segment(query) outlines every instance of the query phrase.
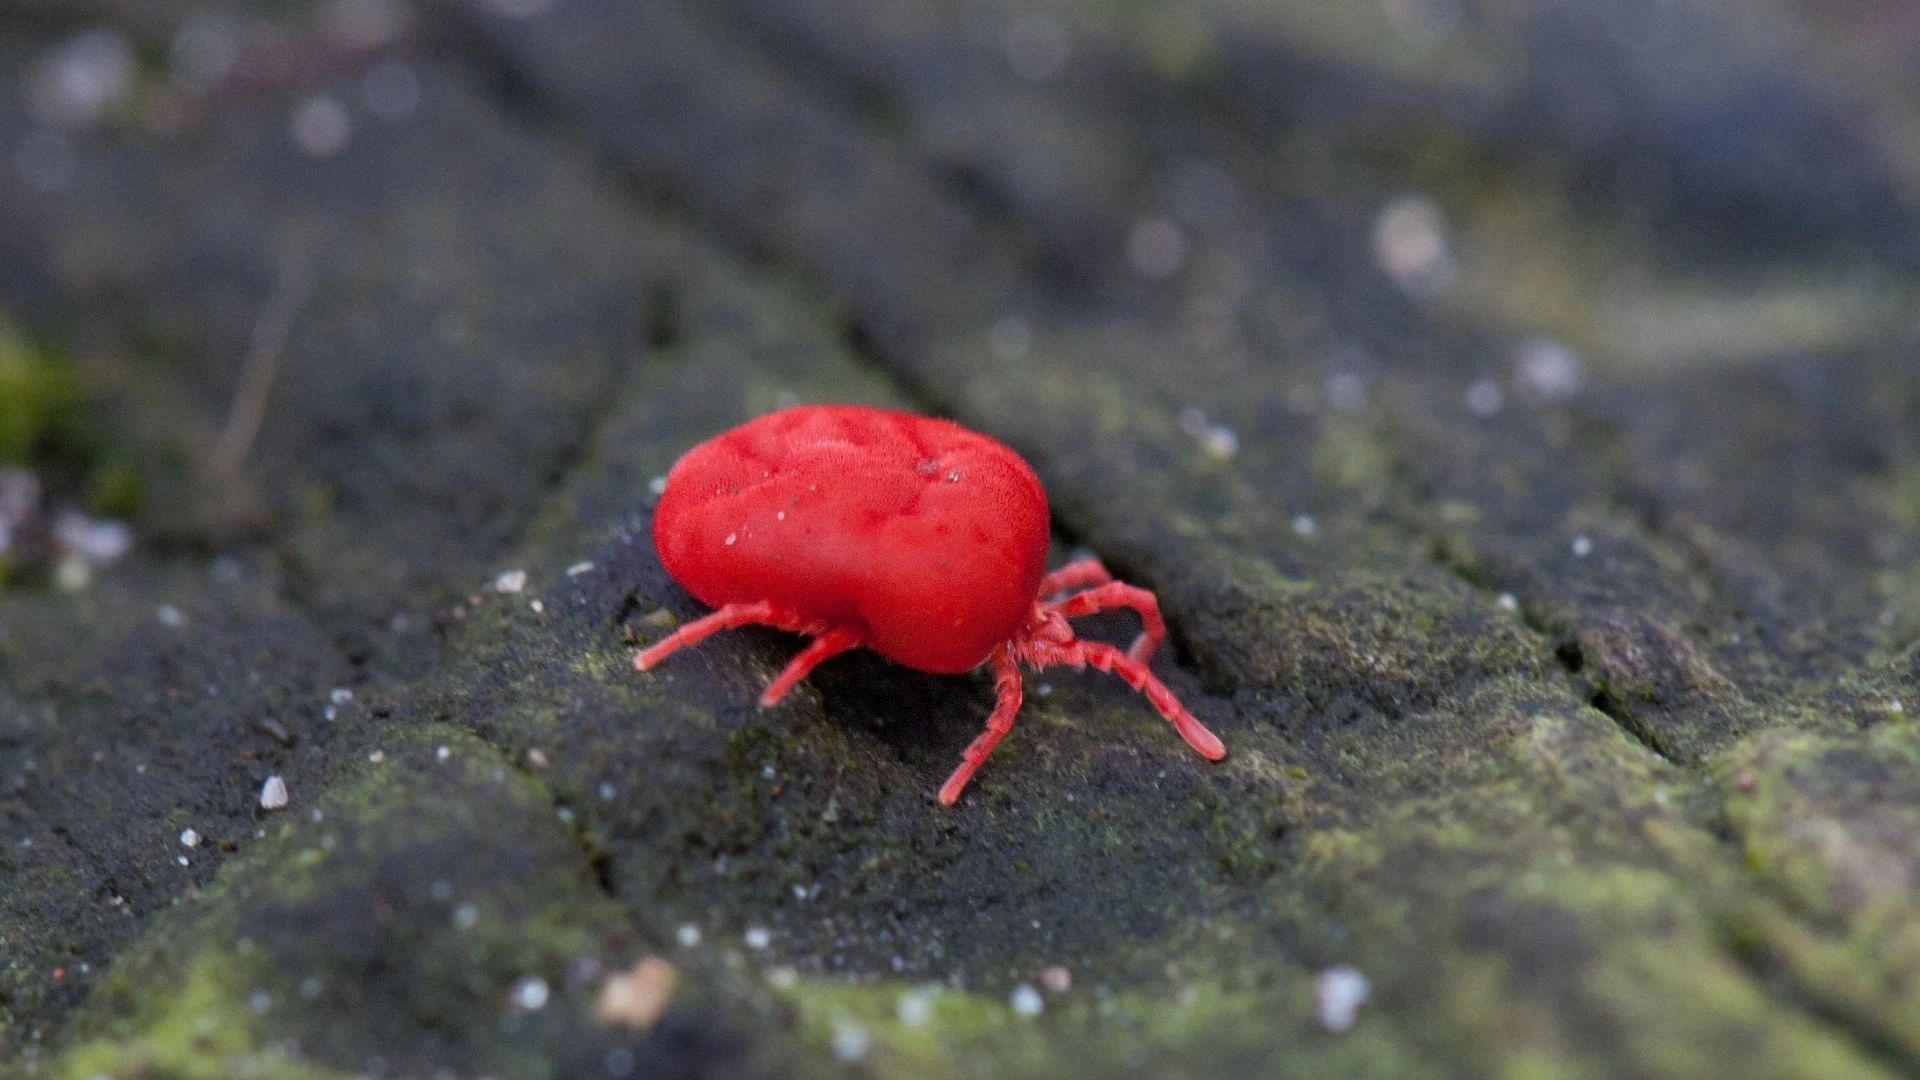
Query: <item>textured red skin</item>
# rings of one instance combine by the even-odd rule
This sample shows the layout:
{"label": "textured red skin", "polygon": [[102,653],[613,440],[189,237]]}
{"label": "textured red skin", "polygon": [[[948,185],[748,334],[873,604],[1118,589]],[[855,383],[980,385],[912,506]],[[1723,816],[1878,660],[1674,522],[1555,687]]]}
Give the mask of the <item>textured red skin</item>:
{"label": "textured red skin", "polygon": [[979,665],[994,647],[1013,638],[1035,603],[1048,549],[1048,512],[1044,491],[1030,467],[1007,446],[947,421],[862,406],[799,406],[757,418],[693,447],[672,468],[654,514],[654,539],[662,564],[682,587],[709,606],[766,601],[823,623],[862,629],[864,646],[909,667],[936,673],[961,673]]}

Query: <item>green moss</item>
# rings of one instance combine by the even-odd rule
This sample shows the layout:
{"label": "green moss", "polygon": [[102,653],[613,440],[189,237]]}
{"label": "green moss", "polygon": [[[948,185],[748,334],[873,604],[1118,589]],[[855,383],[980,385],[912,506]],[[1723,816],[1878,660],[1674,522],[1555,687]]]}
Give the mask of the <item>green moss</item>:
{"label": "green moss", "polygon": [[1010,999],[927,984],[860,984],[808,979],[787,982],[779,993],[796,1011],[801,1038],[823,1049],[864,1039],[864,1060],[875,1075],[945,1080],[964,1076],[1089,1078],[1122,1075],[1389,1075],[1415,1078],[1425,1073],[1388,1025],[1377,1022],[1334,1037],[1314,1025],[1311,980],[1298,971],[1265,989],[1237,989],[1215,979],[1196,979],[1172,994],[1077,988],[1066,994],[1042,994],[1043,1012],[1027,1017],[1013,1010]]}
{"label": "green moss", "polygon": [[29,341],[0,315],[0,465],[26,465],[42,452],[74,411],[78,400],[77,383],[65,366]]}
{"label": "green moss", "polygon": [[[70,1080],[90,1080],[95,1077],[164,1075],[182,1080],[228,1080],[240,1077],[284,1078],[288,1080],[340,1080],[348,1075],[288,1056],[280,1045],[266,1043],[255,1029],[254,1017],[247,1004],[252,982],[228,954],[214,953],[195,958],[182,978],[164,993],[148,993],[139,998],[148,1010],[126,1020],[126,1029],[139,1033],[127,1038],[98,1037],[73,1046],[57,1059],[52,1075]],[[108,981],[119,980],[121,994],[126,991],[124,974],[116,972]]]}

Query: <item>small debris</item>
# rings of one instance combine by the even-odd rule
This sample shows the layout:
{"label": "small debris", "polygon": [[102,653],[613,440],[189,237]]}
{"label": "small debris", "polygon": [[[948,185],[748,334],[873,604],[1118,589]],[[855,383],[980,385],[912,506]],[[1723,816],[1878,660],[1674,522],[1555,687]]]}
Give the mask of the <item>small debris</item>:
{"label": "small debris", "polygon": [[550,997],[550,990],[546,981],[539,976],[529,975],[521,978],[514,983],[510,994],[511,1000],[515,1007],[528,1012],[541,1010],[548,1002]]}
{"label": "small debris", "polygon": [[702,932],[697,924],[689,922],[681,924],[678,928],[676,934],[676,941],[682,948],[693,948],[698,946],[702,939]]}
{"label": "small debris", "polygon": [[1583,534],[1575,537],[1570,544],[1571,553],[1577,558],[1585,558],[1591,554],[1593,547],[1591,539]]}
{"label": "small debris", "polygon": [[1356,412],[1367,404],[1368,392],[1364,378],[1355,372],[1338,372],[1328,377],[1325,386],[1325,396],[1330,407],[1339,412]]}
{"label": "small debris", "polygon": [[921,988],[908,991],[902,994],[896,1003],[896,1014],[900,1022],[907,1027],[919,1027],[925,1025],[932,1017],[933,994],[938,991],[930,988]]}
{"label": "small debris", "polygon": [[1317,1017],[1322,1026],[1333,1032],[1343,1032],[1351,1028],[1355,1022],[1358,1008],[1369,998],[1371,990],[1370,983],[1362,973],[1350,966],[1339,965],[1322,971],[1316,978],[1315,987]]}
{"label": "small debris", "polygon": [[289,134],[296,148],[309,157],[324,159],[336,156],[345,150],[351,141],[353,130],[353,121],[346,108],[328,94],[315,94],[296,105],[289,118]]}
{"label": "small debris", "polygon": [[289,804],[290,796],[287,784],[282,777],[276,774],[268,777],[264,783],[259,796],[259,805],[264,809],[270,811],[282,809]]}
{"label": "small debris", "polygon": [[70,556],[59,561],[55,568],[54,581],[59,588],[66,591],[77,591],[85,589],[91,584],[93,576],[92,568],[85,560],[75,556]]}
{"label": "small debris", "polygon": [[1315,518],[1309,514],[1302,513],[1295,516],[1292,520],[1292,530],[1300,537],[1311,537],[1317,532],[1317,523]]}
{"label": "small debris", "polygon": [[88,127],[103,121],[131,96],[137,74],[137,62],[132,42],[117,30],[93,29],[78,34],[48,54],[32,71],[27,86],[29,101],[36,119],[47,126],[75,129]]}
{"label": "small debris", "polygon": [[545,752],[537,748],[531,748],[525,753],[529,763],[535,768],[544,770],[550,767],[550,760]]}
{"label": "small debris", "polygon": [[1009,1003],[1015,1013],[1024,1017],[1038,1016],[1044,1009],[1044,1002],[1039,992],[1030,984],[1021,984],[1010,994]]}
{"label": "small debris", "polygon": [[763,950],[769,947],[771,940],[770,932],[765,927],[748,927],[744,934],[744,941],[747,946],[755,950]]}
{"label": "small debris", "polygon": [[1056,964],[1043,968],[1039,976],[1041,985],[1051,993],[1062,994],[1070,992],[1072,984],[1072,976],[1070,970],[1064,966]]}
{"label": "small debris", "polygon": [[1420,297],[1430,297],[1442,292],[1454,277],[1455,267],[1444,213],[1435,201],[1423,195],[1405,195],[1388,202],[1375,217],[1373,236],[1374,259],[1377,267],[1408,293]]}
{"label": "small debris", "polygon": [[1465,405],[1470,414],[1479,419],[1490,419],[1498,414],[1505,405],[1505,393],[1498,383],[1490,379],[1482,379],[1470,384],[1464,396]]}
{"label": "small debris", "polygon": [[186,828],[179,835],[179,841],[181,845],[190,849],[198,846],[202,838],[198,832],[191,828]]}
{"label": "small debris", "polygon": [[187,623],[187,617],[179,608],[170,604],[162,604],[156,610],[156,617],[163,625],[173,629],[180,629],[185,627]]}
{"label": "small debris", "polygon": [[529,602],[529,609],[536,614],[544,614],[544,602],[540,599],[536,598]]}
{"label": "small debris", "polygon": [[776,989],[785,990],[791,989],[798,985],[799,978],[797,970],[788,964],[769,968],[766,972],[766,977],[768,984]]}
{"label": "small debris", "polygon": [[1572,396],[1583,387],[1585,376],[1578,354],[1560,342],[1547,339],[1533,339],[1520,344],[1515,351],[1514,363],[1516,387],[1526,395],[1544,402],[1562,400]]}
{"label": "small debris", "polygon": [[354,696],[351,689],[344,687],[336,687],[329,692],[329,701],[335,705],[344,705],[352,701]]}
{"label": "small debris", "polygon": [[671,963],[659,957],[649,956],[640,960],[628,971],[611,976],[603,983],[596,1000],[595,1015],[604,1023],[617,1025],[639,1032],[650,1031],[669,1008],[679,980],[678,972]]}
{"label": "small debris", "polygon": [[649,482],[649,490],[651,494],[657,497],[663,494],[666,488],[667,481],[665,476],[658,476],[653,478]]}
{"label": "small debris", "polygon": [[450,756],[450,750],[446,745],[441,745],[436,748],[435,755],[436,761],[440,762],[444,762],[448,760]]}
{"label": "small debris", "polygon": [[567,567],[564,574],[571,579],[590,572],[596,567],[592,561],[581,561]]}
{"label": "small debris", "polygon": [[379,764],[385,760],[385,755],[383,750],[376,749],[370,752],[368,756],[369,762]]}
{"label": "small debris", "polygon": [[871,1037],[865,1028],[849,1018],[842,1018],[835,1023],[831,1041],[832,1051],[837,1060],[848,1063],[856,1062],[864,1058],[871,1046]]}
{"label": "small debris", "polygon": [[453,919],[455,927],[460,930],[468,930],[476,926],[479,916],[477,906],[471,903],[463,903],[456,907],[453,914]]}
{"label": "small debris", "polygon": [[494,582],[495,591],[505,594],[516,594],[522,592],[527,584],[528,576],[525,570],[516,569],[505,571],[498,575]]}
{"label": "small debris", "polygon": [[1218,460],[1228,460],[1236,455],[1239,447],[1237,434],[1231,427],[1211,422],[1204,411],[1196,406],[1189,406],[1181,411],[1177,419],[1178,425],[1184,433],[1195,440],[1208,455]]}
{"label": "small debris", "polygon": [[1498,600],[1499,606],[1503,609],[1510,612],[1518,610],[1519,606],[1516,596],[1510,592],[1504,592],[1499,595]]}

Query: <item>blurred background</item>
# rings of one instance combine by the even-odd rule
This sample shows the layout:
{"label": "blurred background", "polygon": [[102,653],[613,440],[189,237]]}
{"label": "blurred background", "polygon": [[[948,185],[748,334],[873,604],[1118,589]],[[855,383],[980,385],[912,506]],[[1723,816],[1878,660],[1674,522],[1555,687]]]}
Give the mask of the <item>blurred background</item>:
{"label": "blurred background", "polygon": [[[1920,607],[1920,5],[1892,0],[316,0],[0,0],[0,822],[0,1068],[52,1076],[1820,1076],[1920,1076],[1920,745],[1912,733]],[[779,717],[746,708],[791,641],[743,634],[652,680],[627,671],[631,646],[694,614],[647,544],[649,492],[688,445],[769,408],[863,400],[957,418],[1026,454],[1050,490],[1059,558],[1084,547],[1162,597],[1175,642],[1157,669],[1234,752],[1218,770],[1194,762],[1123,687],[1051,675],[956,815],[930,813],[927,796],[984,716],[985,684],[838,659]]]}

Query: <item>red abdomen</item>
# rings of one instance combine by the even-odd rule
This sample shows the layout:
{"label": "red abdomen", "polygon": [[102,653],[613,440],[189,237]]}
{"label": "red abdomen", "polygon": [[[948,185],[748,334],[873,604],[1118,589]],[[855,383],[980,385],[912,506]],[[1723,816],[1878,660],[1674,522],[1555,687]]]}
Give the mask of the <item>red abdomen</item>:
{"label": "red abdomen", "polygon": [[1017,630],[1036,599],[1048,547],[1048,513],[1044,492],[1030,467],[1005,445],[942,420],[861,406],[800,406],[760,417],[693,447],[672,468],[655,511],[653,534],[662,563],[677,582],[709,606],[766,601],[811,618],[864,628],[866,647],[910,667],[943,674],[970,670]]}

